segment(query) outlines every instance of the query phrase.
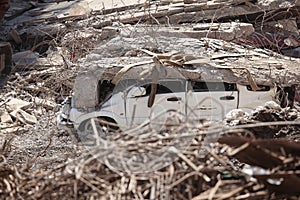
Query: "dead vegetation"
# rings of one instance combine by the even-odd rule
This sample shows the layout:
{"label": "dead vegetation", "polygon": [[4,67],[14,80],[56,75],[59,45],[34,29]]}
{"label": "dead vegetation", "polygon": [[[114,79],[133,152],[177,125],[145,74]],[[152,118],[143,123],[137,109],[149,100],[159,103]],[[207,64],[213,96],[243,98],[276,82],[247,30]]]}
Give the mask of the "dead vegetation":
{"label": "dead vegetation", "polygon": [[[300,181],[298,175],[300,146],[293,138],[285,135],[278,139],[275,129],[272,137],[261,139],[259,135],[255,136],[251,131],[246,131],[247,126],[238,126],[234,129],[214,126],[211,130],[199,125],[189,129],[188,134],[183,134],[183,123],[172,132],[158,133],[153,132],[149,137],[149,130],[137,135],[114,135],[112,140],[105,141],[109,144],[90,148],[88,152],[83,154],[69,162],[58,165],[48,170],[30,169],[36,160],[31,160],[27,165],[16,167],[8,163],[11,142],[7,141],[2,144],[1,155],[1,196],[5,198],[22,198],[26,199],[53,198],[65,199],[76,198],[83,199],[87,198],[120,199],[201,199],[284,199],[297,198],[299,191],[297,186]],[[148,152],[147,159],[153,159],[149,152],[159,155],[160,159],[154,158],[159,166],[154,172],[148,168],[150,163],[132,160],[134,154],[139,156],[141,152]],[[285,127],[290,122],[280,123],[258,122],[247,128],[279,126]],[[120,163],[133,167],[129,171],[119,168]],[[206,143],[203,136],[208,136],[216,142]],[[299,127],[300,121],[291,121],[290,125]],[[183,146],[177,141],[188,141],[189,145]],[[173,139],[173,145],[169,146],[169,139]],[[141,164],[140,168],[135,168],[134,164]],[[162,151],[168,151],[170,152],[162,156]],[[167,162],[171,158],[175,158],[173,162]],[[135,172],[133,169],[144,170]],[[298,135],[298,130],[293,136]],[[198,131],[190,131],[195,128]]]}
{"label": "dead vegetation", "polygon": [[[161,132],[145,129],[133,130],[135,134],[116,133],[106,141],[100,141],[102,145],[85,150],[80,144],[76,145],[69,133],[56,129],[56,119],[57,105],[72,91],[75,78],[82,63],[81,59],[96,47],[100,49],[109,45],[110,38],[119,35],[118,30],[126,30],[133,34],[145,31],[141,23],[158,24],[161,28],[156,31],[163,36],[167,31],[167,36],[186,35],[193,38],[205,36],[230,41],[242,35],[251,35],[254,30],[266,33],[265,28],[274,28],[272,23],[266,26],[267,22],[278,22],[275,27],[285,33],[297,32],[298,28],[286,30],[279,25],[284,22],[278,20],[287,20],[297,27],[298,19],[298,4],[291,1],[272,1],[270,5],[263,1],[246,1],[219,2],[211,1],[204,2],[194,1],[156,1],[123,6],[115,8],[101,8],[92,11],[83,4],[62,1],[58,4],[43,4],[35,2],[23,2],[25,6],[16,10],[10,10],[1,28],[6,29],[12,28],[12,24],[23,24],[14,28],[9,37],[2,30],[1,37],[3,41],[11,41],[13,52],[13,67],[9,76],[1,76],[0,113],[1,118],[0,131],[0,199],[7,199],[189,199],[298,199],[300,194],[298,187],[299,183],[299,138],[300,116],[298,109],[280,108],[275,103],[258,109],[250,115],[243,113],[234,113],[227,117],[226,125],[193,123],[189,125],[182,123],[166,128]],[[296,67],[291,73],[295,83],[299,77],[296,58],[287,58],[271,51],[256,49],[260,53],[264,54],[266,59],[273,55],[276,59],[267,64],[269,68],[280,69],[293,63]],[[203,39],[203,46],[198,46],[207,55],[241,50],[220,40],[207,43]],[[138,53],[127,49],[127,52],[103,51],[97,55],[106,55],[98,65],[114,64],[124,66],[124,59],[117,60],[118,56],[109,54],[119,53],[129,58],[130,62],[136,62],[135,58]],[[239,66],[244,54],[215,57],[212,62]],[[251,22],[243,32],[239,32],[241,26],[221,27],[220,21],[226,22],[236,20]],[[260,43],[256,43],[260,48],[274,46],[274,41],[267,43],[271,38],[259,37]],[[196,24],[189,30],[189,23],[198,23],[209,22],[206,28]],[[280,48],[295,50],[296,46],[281,46],[275,52],[282,53]],[[288,85],[290,79],[286,77],[286,73],[278,73],[275,78],[284,74],[283,82]],[[168,51],[163,49],[147,48],[160,54]],[[247,45],[249,38],[235,41]],[[60,5],[67,5],[62,11],[55,11]],[[262,69],[258,67],[251,75],[257,80],[255,72]],[[19,13],[24,13],[24,18],[20,21]],[[233,31],[226,35],[222,29]],[[260,66],[265,66],[267,62],[260,62]],[[259,61],[253,54],[254,63]],[[168,46],[169,51],[177,45]],[[238,75],[245,78],[245,72]],[[126,26],[118,23],[129,24],[134,26]],[[255,48],[247,46],[246,50]],[[12,1],[12,5],[20,3]],[[5,68],[1,64],[0,71]],[[40,8],[46,9],[41,13]],[[106,27],[112,25],[118,27]]]}

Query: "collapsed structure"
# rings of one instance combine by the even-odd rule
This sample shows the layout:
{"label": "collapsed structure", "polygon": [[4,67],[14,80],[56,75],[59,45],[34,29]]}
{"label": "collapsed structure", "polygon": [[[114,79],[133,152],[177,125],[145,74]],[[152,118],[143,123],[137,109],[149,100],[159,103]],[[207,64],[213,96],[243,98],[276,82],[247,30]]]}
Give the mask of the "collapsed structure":
{"label": "collapsed structure", "polygon": [[[87,57],[80,73],[78,74],[74,89],[75,97],[75,107],[80,108],[94,108],[101,103],[98,95],[107,89],[103,86],[101,89],[101,82],[106,81],[111,82],[110,89],[111,92],[118,79],[141,79],[144,69],[149,71],[155,69],[161,72],[165,69],[157,69],[154,58],[158,58],[163,68],[168,69],[174,69],[186,79],[201,82],[221,82],[234,83],[251,86],[253,91],[260,90],[259,85],[278,87],[288,95],[289,100],[293,102],[296,90],[297,90],[300,78],[299,60],[283,56],[267,50],[258,49],[241,46],[237,44],[216,39],[193,39],[186,35],[182,34],[178,38],[178,34],[173,35],[170,31],[168,37],[159,35],[159,27],[155,28],[155,33],[151,31],[154,27],[138,27],[137,29],[143,29],[145,32],[129,36],[130,30],[126,37],[126,31],[122,30],[120,34],[116,35],[107,42],[99,47]],[[158,73],[161,77],[165,76],[167,79],[167,74]],[[85,88],[89,84],[89,89]]]}
{"label": "collapsed structure", "polygon": [[[198,124],[196,133],[192,132],[192,144],[181,152],[170,148],[169,140],[174,139],[183,146],[180,131],[147,133],[141,137],[137,134],[133,135],[116,134],[112,144],[94,149],[97,155],[76,157],[80,152],[76,151],[70,137],[54,126],[55,107],[71,90],[79,65],[81,70],[77,77],[74,89],[77,107],[89,113],[101,105],[106,95],[110,95],[118,81],[124,77],[138,79],[156,68],[158,62],[163,65],[161,69],[173,69],[186,79],[197,81],[216,81],[241,84],[258,91],[265,86],[281,88],[285,94],[297,93],[297,89],[292,88],[298,84],[299,76],[298,59],[284,56],[261,48],[271,48],[285,55],[297,56],[298,18],[299,1],[275,0],[246,0],[216,1],[182,0],[141,1],[131,4],[135,0],[122,0],[118,7],[109,7],[107,0],[102,4],[95,0],[90,5],[79,1],[46,0],[32,1],[12,1],[11,9],[4,18],[3,31],[0,36],[1,40],[10,42],[14,52],[12,73],[5,89],[6,94],[0,94],[1,117],[0,136],[18,132],[19,137],[16,144],[10,140],[4,142],[0,151],[0,164],[1,168],[0,193],[3,198],[69,198],[142,199],[233,199],[266,198],[271,199],[298,198],[299,188],[299,112],[288,107],[282,108],[275,103],[260,107],[248,117],[239,112],[228,119],[228,123],[241,126],[229,127],[217,126],[212,128],[215,134],[224,133],[224,138],[212,143],[208,154],[203,154],[203,135],[207,134],[208,127],[204,124]],[[161,163],[165,167],[151,173],[133,174],[128,168],[120,172],[113,171],[115,166],[137,167],[134,159],[144,158],[146,167],[151,168],[148,157],[140,154],[157,150],[162,153],[155,155],[160,158],[151,164]],[[168,163],[164,153],[172,149],[172,155],[179,159]],[[251,46],[242,47],[231,42],[247,45],[254,36]],[[83,63],[75,64],[88,53],[88,57]],[[27,162],[25,153],[36,156]],[[283,96],[282,100],[293,100],[289,95]],[[96,157],[102,158],[102,163],[92,158]],[[280,141],[277,137],[286,137]],[[252,35],[253,31],[261,33]],[[237,132],[237,136],[229,134]],[[149,24],[143,26],[141,22]],[[244,36],[241,40],[234,40]],[[267,31],[272,33],[265,35]],[[292,39],[287,36],[293,35]]]}

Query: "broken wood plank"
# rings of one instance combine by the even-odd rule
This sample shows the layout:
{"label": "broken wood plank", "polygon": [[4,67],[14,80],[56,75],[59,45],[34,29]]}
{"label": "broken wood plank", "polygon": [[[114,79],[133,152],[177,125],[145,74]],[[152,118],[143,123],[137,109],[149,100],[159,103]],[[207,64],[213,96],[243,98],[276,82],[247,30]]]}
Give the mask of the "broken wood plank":
{"label": "broken wood plank", "polygon": [[25,111],[20,109],[17,109],[12,112],[9,114],[21,122],[25,124],[29,124],[33,125],[33,124],[37,123],[37,118],[33,115],[30,114]]}
{"label": "broken wood plank", "polygon": [[187,36],[191,38],[198,38],[196,39],[205,38],[210,38],[221,39],[227,41],[231,41],[237,38],[250,35],[254,32],[254,27],[249,23],[239,23],[234,22],[230,23],[223,23],[219,24],[215,23],[203,23],[195,24],[192,28],[189,26],[178,26],[170,28],[161,28],[156,31],[157,34],[169,36],[183,35]]}
{"label": "broken wood plank", "polygon": [[22,40],[19,34],[15,29],[11,29],[9,33],[10,37],[14,40],[17,45],[18,43],[18,45],[22,43]]}
{"label": "broken wood plank", "polygon": [[14,98],[10,99],[6,104],[6,105],[10,111],[12,111],[20,109],[26,109],[32,106],[32,103],[30,102],[25,101],[20,99]]}
{"label": "broken wood plank", "polygon": [[12,123],[13,121],[11,117],[7,111],[5,111],[1,114],[0,119],[1,123]]}
{"label": "broken wood plank", "polygon": [[0,133],[4,134],[8,134],[19,133],[25,131],[26,129],[22,127],[17,126],[11,127],[4,127],[0,126]]}
{"label": "broken wood plank", "polygon": [[55,108],[57,104],[54,102],[49,100],[43,99],[41,99],[37,97],[34,98],[34,103],[35,103],[40,106],[45,107],[47,109],[51,109]]}

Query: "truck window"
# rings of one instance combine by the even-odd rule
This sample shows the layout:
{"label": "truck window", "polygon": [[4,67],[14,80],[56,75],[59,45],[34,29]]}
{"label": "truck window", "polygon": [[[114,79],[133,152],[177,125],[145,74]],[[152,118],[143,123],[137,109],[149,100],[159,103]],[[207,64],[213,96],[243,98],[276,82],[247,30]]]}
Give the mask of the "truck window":
{"label": "truck window", "polygon": [[[185,92],[185,82],[183,81],[162,81],[158,83],[156,95],[157,94],[165,94],[170,93]],[[148,96],[150,94],[151,90],[151,84],[147,84],[140,86],[143,87],[146,89],[146,95],[144,96]]]}
{"label": "truck window", "polygon": [[237,91],[237,87],[235,83],[217,82],[197,82],[193,81],[191,82],[192,86],[194,92],[200,92],[217,91]]}
{"label": "truck window", "polygon": [[[270,86],[260,85],[256,85],[261,89],[255,91],[270,91],[271,87],[270,89]],[[247,85],[246,87],[248,91],[254,91],[250,85]]]}

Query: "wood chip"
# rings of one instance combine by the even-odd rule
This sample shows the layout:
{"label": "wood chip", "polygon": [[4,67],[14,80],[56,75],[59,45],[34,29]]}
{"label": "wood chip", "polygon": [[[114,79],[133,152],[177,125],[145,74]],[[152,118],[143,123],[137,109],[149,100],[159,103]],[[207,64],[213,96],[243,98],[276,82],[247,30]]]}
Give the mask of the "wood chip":
{"label": "wood chip", "polygon": [[1,114],[0,119],[1,119],[1,123],[12,123],[13,121],[11,117],[8,112],[5,111],[5,112]]}
{"label": "wood chip", "polygon": [[31,115],[24,111],[20,109],[17,109],[10,113],[10,115],[11,115],[17,119],[18,120],[25,124],[33,124],[37,123],[37,120],[35,116]]}
{"label": "wood chip", "polygon": [[49,100],[43,99],[41,99],[37,97],[36,98],[35,96],[34,101],[36,104],[46,108],[47,109],[51,109],[55,108],[57,104],[54,102]]}
{"label": "wood chip", "polygon": [[15,98],[13,98],[7,102],[6,105],[8,106],[10,111],[12,111],[20,109],[26,109],[32,106],[32,103],[19,99]]}

